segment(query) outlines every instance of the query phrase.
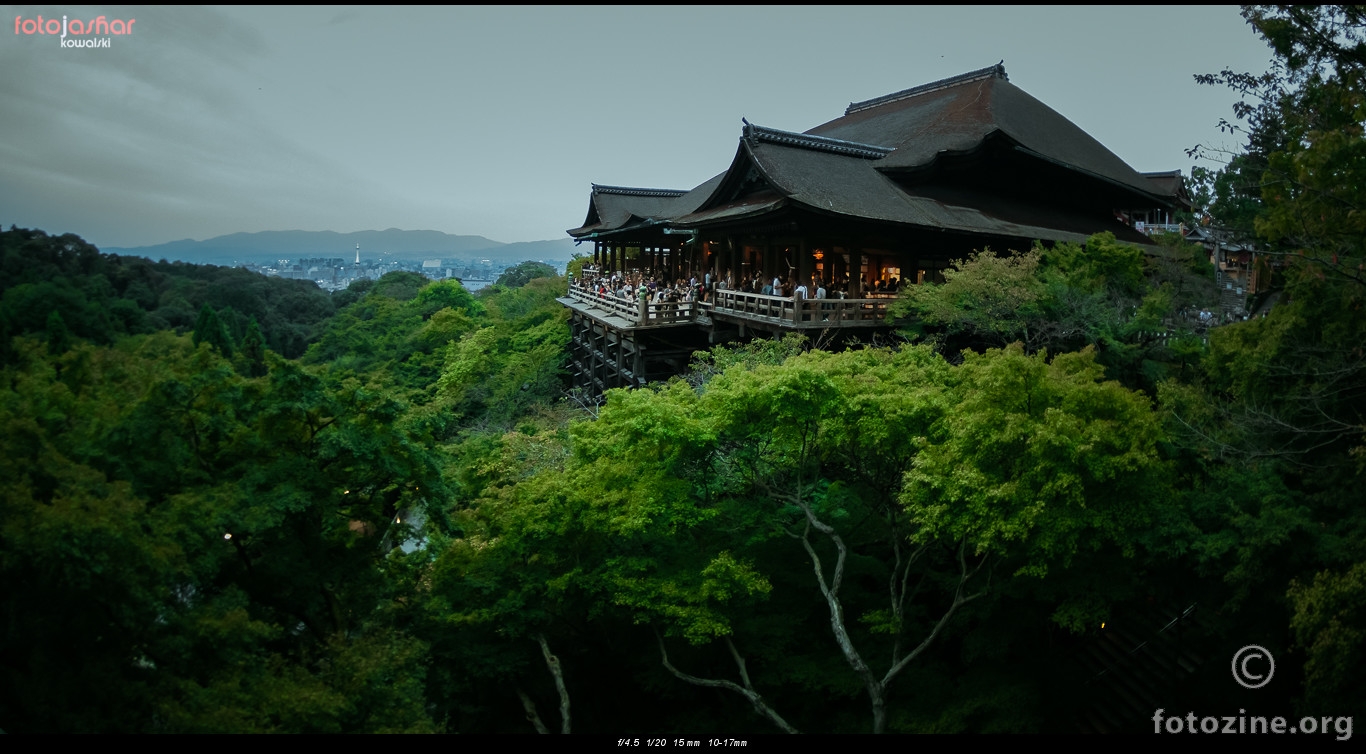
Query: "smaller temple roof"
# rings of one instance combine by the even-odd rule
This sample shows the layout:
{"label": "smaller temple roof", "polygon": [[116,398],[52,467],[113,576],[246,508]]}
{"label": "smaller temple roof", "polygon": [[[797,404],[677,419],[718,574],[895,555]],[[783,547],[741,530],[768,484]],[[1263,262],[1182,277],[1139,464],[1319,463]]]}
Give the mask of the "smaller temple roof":
{"label": "smaller temple roof", "polygon": [[670,189],[624,187],[593,184],[588,213],[582,226],[567,232],[575,238],[583,238],[595,233],[609,232],[670,219],[695,209],[711,192],[708,187],[718,183],[723,176],[719,175],[691,191]]}
{"label": "smaller temple roof", "polygon": [[1166,196],[1172,196],[1183,209],[1189,210],[1194,207],[1187,191],[1184,178],[1180,170],[1152,172],[1145,172],[1140,174],[1153,185],[1156,192]]}

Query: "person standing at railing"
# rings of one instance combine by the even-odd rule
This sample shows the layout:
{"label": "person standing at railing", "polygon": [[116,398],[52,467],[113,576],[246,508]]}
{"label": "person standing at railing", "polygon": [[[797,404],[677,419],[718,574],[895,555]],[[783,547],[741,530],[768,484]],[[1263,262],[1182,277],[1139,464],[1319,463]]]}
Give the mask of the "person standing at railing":
{"label": "person standing at railing", "polygon": [[821,321],[828,321],[828,313],[830,305],[824,301],[827,299],[827,291],[822,280],[818,278],[815,283],[816,287],[815,292],[815,299],[819,302],[819,306],[821,313]]}
{"label": "person standing at railing", "polygon": [[804,310],[809,291],[806,285],[803,283],[796,286],[793,292],[794,306],[794,321],[801,322],[808,320]]}

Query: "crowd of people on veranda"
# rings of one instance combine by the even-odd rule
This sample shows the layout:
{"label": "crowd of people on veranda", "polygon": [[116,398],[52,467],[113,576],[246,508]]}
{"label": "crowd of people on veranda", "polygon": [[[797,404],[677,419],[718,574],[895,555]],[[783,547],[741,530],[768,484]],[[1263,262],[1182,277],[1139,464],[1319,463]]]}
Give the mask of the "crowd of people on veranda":
{"label": "crowd of people on veranda", "polygon": [[[626,272],[600,272],[586,267],[578,280],[571,279],[571,285],[600,298],[616,298],[628,302],[644,301],[650,303],[710,302],[717,291],[733,290],[741,293],[777,296],[799,301],[848,298],[850,282],[847,275],[838,281],[827,281],[816,275],[808,281],[800,281],[794,276],[787,277],[743,276],[737,286],[733,274],[717,277],[708,272],[699,277],[678,278],[673,282],[638,271]],[[895,277],[867,282],[860,297],[895,295],[903,283]]]}

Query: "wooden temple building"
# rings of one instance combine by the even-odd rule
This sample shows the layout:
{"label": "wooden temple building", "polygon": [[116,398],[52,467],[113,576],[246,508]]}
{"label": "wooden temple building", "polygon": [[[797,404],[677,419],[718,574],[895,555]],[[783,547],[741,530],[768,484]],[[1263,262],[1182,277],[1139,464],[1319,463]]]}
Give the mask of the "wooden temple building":
{"label": "wooden temple building", "polygon": [[[941,281],[943,268],[977,249],[1026,250],[1036,242],[1079,242],[1102,230],[1138,244],[1150,243],[1134,222],[1164,217],[1184,203],[1179,173],[1141,174],[1064,117],[1010,83],[1001,64],[849,105],[842,116],[800,134],[744,122],[736,153],[727,169],[690,191],[593,185],[586,219],[568,235],[593,245],[591,265],[561,301],[571,309],[574,384],[592,392],[666,378],[683,370],[692,352],[724,340],[793,331],[833,330],[866,338],[888,324],[885,309],[897,286]],[[623,279],[696,280],[706,288],[702,300],[659,304],[598,294],[591,278],[616,274]],[[831,298],[821,302],[765,294],[741,290],[745,281],[776,279],[792,284],[824,284]]]}

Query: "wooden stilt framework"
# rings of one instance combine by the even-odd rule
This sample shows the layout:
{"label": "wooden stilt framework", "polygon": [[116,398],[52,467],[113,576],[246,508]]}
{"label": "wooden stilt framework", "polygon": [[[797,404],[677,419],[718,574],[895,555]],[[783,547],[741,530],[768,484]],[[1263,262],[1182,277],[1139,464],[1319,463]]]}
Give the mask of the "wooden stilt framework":
{"label": "wooden stilt framework", "polygon": [[638,387],[645,384],[646,378],[642,350],[632,330],[613,326],[605,321],[574,310],[571,314],[571,359],[574,378],[574,387],[583,389],[592,395],[600,395],[609,388]]}
{"label": "wooden stilt framework", "polygon": [[693,353],[711,344],[717,333],[705,319],[657,319],[644,326],[623,318],[619,313],[583,306],[581,299],[561,299],[571,310],[570,368],[573,387],[592,399],[599,398],[608,389],[641,387],[649,381],[662,380],[684,372]]}

